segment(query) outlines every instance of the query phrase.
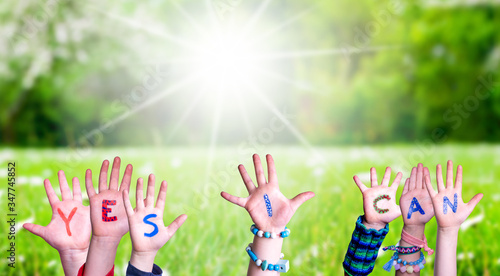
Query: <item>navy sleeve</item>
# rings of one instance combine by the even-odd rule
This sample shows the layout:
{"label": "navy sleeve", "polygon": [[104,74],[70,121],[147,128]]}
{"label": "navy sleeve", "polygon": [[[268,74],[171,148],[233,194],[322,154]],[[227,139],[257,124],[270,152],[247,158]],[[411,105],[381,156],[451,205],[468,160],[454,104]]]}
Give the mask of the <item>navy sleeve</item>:
{"label": "navy sleeve", "polygon": [[155,264],[153,264],[153,267],[152,272],[145,272],[138,269],[132,265],[131,265],[129,261],[126,273],[127,276],[161,276],[162,274],[162,269],[158,266]]}

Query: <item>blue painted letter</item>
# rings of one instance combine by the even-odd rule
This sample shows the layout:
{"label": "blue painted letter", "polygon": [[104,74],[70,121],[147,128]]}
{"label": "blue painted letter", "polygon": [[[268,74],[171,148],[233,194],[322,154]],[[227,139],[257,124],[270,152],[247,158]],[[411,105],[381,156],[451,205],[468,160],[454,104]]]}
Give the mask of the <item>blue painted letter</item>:
{"label": "blue painted letter", "polygon": [[157,217],[157,215],[155,214],[150,214],[146,216],[145,216],[143,220],[143,222],[150,225],[154,227],[154,230],[150,233],[144,233],[144,236],[149,237],[155,236],[158,232],[158,228],[156,224],[152,222],[148,221],[148,219]]}
{"label": "blue painted letter", "polygon": [[448,204],[452,209],[454,213],[456,213],[458,205],[457,200],[457,193],[455,193],[454,196],[454,202],[452,205],[451,203],[447,196],[444,196],[443,201],[443,213],[446,214],[447,214]]}
{"label": "blue painted letter", "polygon": [[272,209],[270,200],[267,194],[264,194],[264,198],[267,212],[269,217],[272,217],[273,213],[272,214]]}
{"label": "blue painted letter", "polygon": [[418,211],[421,213],[419,214],[425,215],[425,213],[421,206],[420,205],[417,199],[414,197],[411,203],[408,213],[407,218],[410,219],[412,215],[413,212]]}

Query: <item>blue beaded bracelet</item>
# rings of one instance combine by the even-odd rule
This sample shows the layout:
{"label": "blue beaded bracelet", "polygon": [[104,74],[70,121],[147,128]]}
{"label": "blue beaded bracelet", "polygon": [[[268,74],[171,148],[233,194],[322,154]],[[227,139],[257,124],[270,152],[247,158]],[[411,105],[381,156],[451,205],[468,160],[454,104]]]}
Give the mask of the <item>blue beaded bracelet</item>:
{"label": "blue beaded bracelet", "polygon": [[289,270],[289,262],[290,261],[286,260],[281,259],[285,256],[281,252],[280,260],[276,263],[278,264],[271,264],[266,260],[260,260],[251,249],[252,243],[251,243],[247,246],[246,251],[251,259],[253,261],[254,261],[257,266],[261,267],[262,271],[269,270],[269,271],[273,271],[285,273]]}
{"label": "blue beaded bracelet", "polygon": [[278,237],[286,238],[287,237],[290,235],[290,228],[289,230],[286,226],[285,228],[286,229],[278,234],[271,232],[265,232],[261,230],[258,229],[255,224],[253,224],[250,229],[251,232],[259,237],[271,238],[274,239]]}

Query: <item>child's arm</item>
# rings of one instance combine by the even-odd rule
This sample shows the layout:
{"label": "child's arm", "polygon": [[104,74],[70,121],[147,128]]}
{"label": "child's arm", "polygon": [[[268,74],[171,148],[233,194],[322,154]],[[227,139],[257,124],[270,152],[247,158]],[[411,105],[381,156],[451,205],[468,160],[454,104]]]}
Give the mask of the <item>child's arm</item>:
{"label": "child's arm", "polygon": [[156,204],[154,206],[155,182],[155,176],[151,174],[148,180],[147,193],[145,201],[143,194],[143,179],[139,178],[137,182],[136,193],[136,208],[133,209],[130,202],[128,191],[123,190],[123,198],[128,219],[132,244],[132,252],[130,262],[127,271],[127,275],[136,275],[140,274],[147,275],[162,275],[161,269],[154,265],[154,260],[158,251],[175,233],[179,227],[183,224],[187,217],[185,214],[181,215],[174,220],[169,226],[165,227],[163,221],[163,216],[167,187],[167,182],[163,181],[161,184]]}
{"label": "child's arm", "polygon": [[[420,162],[417,167],[412,169],[410,178],[406,179],[402,195],[399,200],[404,224],[403,231],[408,234],[420,240],[424,240],[424,236],[425,224],[430,221],[434,215],[434,211],[431,199],[425,187],[424,178],[424,173],[429,174],[428,169],[423,167],[423,166]],[[420,254],[421,250],[411,254],[399,254],[399,258],[404,262],[418,262],[422,255]],[[401,238],[399,246],[404,247],[412,247],[416,245],[409,243]],[[420,275],[420,267],[413,265],[409,271],[413,271],[414,275]],[[396,275],[406,275],[400,270],[396,270]],[[400,265],[405,267],[404,270],[407,270],[410,265],[406,266],[400,263]],[[415,267],[417,267],[415,272]]]}
{"label": "child's arm", "polygon": [[[277,264],[280,259],[283,238],[279,234],[285,230],[285,227],[292,217],[297,209],[306,201],[314,196],[314,192],[305,192],[298,195],[291,200],[285,197],[279,190],[278,181],[273,159],[270,154],[266,156],[268,168],[268,178],[267,182],[258,154],[254,154],[253,159],[256,175],[257,183],[256,187],[242,164],[238,167],[244,183],[248,191],[249,196],[245,198],[236,197],[225,192],[221,193],[222,197],[230,202],[246,209],[255,224],[256,229],[263,231],[255,235],[251,250],[261,262],[259,267],[254,261],[250,260],[248,271],[248,275],[278,275],[280,272],[266,270],[266,271],[261,270],[265,265],[264,260],[271,264]],[[276,238],[267,238],[261,234],[266,232],[276,234]]]}
{"label": "child's arm", "polygon": [[109,165],[109,161],[105,160],[102,165],[99,177],[99,194],[96,193],[92,183],[92,174],[90,168],[86,173],[86,186],[90,204],[90,211],[92,227],[92,236],[88,255],[84,270],[84,275],[105,275],[114,269],[114,263],[118,246],[121,239],[128,231],[129,227],[123,203],[122,191],[129,190],[132,172],[132,167],[129,163],[126,168],[120,187],[119,184],[120,158],[115,156],[108,188],[107,180],[107,176]]}
{"label": "child's arm", "polygon": [[48,199],[52,209],[52,218],[49,224],[44,227],[39,225],[27,223],[22,226],[32,233],[42,238],[59,252],[61,261],[65,275],[77,275],[79,269],[85,262],[87,254],[91,232],[90,217],[89,207],[82,204],[82,200],[80,184],[76,177],[72,179],[73,187],[73,196],[70,189],[63,171],[59,171],[58,175],[62,199],[60,202],[48,179],[44,180],[44,185]]}
{"label": "child's arm", "polygon": [[354,176],[354,180],[361,192],[363,197],[363,203],[364,215],[358,218],[343,264],[345,275],[367,275],[371,273],[373,269],[375,260],[383,240],[389,229],[387,224],[401,215],[401,211],[395,200],[397,189],[403,174],[399,172],[390,187],[389,184],[391,173],[391,168],[387,167],[384,177],[380,185],[378,184],[376,172],[375,168],[371,168],[371,188],[367,188],[361,181],[358,176]]}
{"label": "child's arm", "polygon": [[447,165],[446,186],[444,185],[441,165],[437,165],[436,173],[438,193],[433,188],[431,182],[430,175],[426,174],[425,183],[428,191],[432,200],[434,210],[438,225],[436,248],[436,256],[434,270],[435,275],[439,276],[442,275],[456,275],[457,271],[456,262],[456,252],[459,227],[468,217],[482,198],[482,193],[475,195],[468,203],[464,203],[462,199],[462,166],[458,165],[456,176],[455,185],[453,185],[453,165],[452,161],[448,161]]}

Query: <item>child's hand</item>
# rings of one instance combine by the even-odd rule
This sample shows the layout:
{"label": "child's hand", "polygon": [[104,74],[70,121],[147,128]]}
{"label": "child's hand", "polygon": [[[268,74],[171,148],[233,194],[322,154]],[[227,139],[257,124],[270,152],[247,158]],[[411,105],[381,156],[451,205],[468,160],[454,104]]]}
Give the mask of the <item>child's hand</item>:
{"label": "child's hand", "polygon": [[157,200],[156,206],[154,205],[155,183],[155,176],[151,173],[148,182],[146,199],[144,201],[143,192],[143,179],[139,178],[137,182],[136,201],[136,208],[133,209],[130,202],[128,191],[123,191],[123,198],[130,228],[130,234],[134,253],[145,255],[151,253],[154,257],[159,249],[173,236],[179,227],[183,224],[187,217],[185,214],[181,215],[174,220],[169,226],[165,227],[163,221],[163,216],[167,187],[167,181],[162,181]]}
{"label": "child's hand", "polygon": [[468,203],[464,203],[462,199],[462,166],[458,165],[455,183],[453,186],[453,164],[451,160],[447,164],[446,187],[443,182],[441,165],[437,164],[436,173],[438,193],[433,188],[431,182],[430,176],[428,173],[425,178],[425,183],[433,204],[434,210],[438,225],[441,228],[458,228],[467,218],[482,198],[484,194],[480,193],[474,196]]}
{"label": "child's hand", "polygon": [[245,185],[249,193],[249,197],[243,198],[237,197],[224,192],[221,193],[223,198],[233,203],[246,209],[250,215],[257,228],[266,231],[275,232],[279,233],[283,230],[297,209],[306,201],[314,196],[314,192],[305,192],[298,195],[291,200],[285,197],[279,190],[278,181],[273,159],[271,155],[267,155],[268,175],[268,182],[266,180],[259,156],[254,153],[253,159],[258,187],[255,186],[242,164],[238,166],[241,175]]}
{"label": "child's hand", "polygon": [[396,203],[396,194],[400,181],[402,177],[402,173],[398,172],[397,176],[389,188],[389,183],[391,172],[391,168],[387,166],[381,185],[378,185],[376,172],[375,168],[371,168],[370,172],[371,174],[371,188],[367,188],[361,181],[358,176],[354,176],[354,180],[363,195],[363,203],[365,224],[367,227],[379,230],[385,227],[386,224],[392,221],[401,215],[401,211],[399,207]]}
{"label": "child's hand", "polygon": [[72,179],[73,189],[73,197],[63,171],[59,171],[58,174],[60,188],[62,197],[62,201],[60,201],[53,189],[49,180],[45,178],[44,185],[48,199],[52,209],[52,218],[49,224],[44,227],[39,225],[27,223],[22,226],[32,233],[42,238],[49,244],[59,252],[64,270],[66,275],[75,275],[80,267],[85,261],[89,246],[91,232],[90,215],[90,211],[88,206],[83,206],[80,184],[76,177]]}
{"label": "child's hand", "polygon": [[406,180],[402,195],[399,202],[403,217],[404,224],[407,226],[424,226],[434,215],[434,211],[431,199],[424,183],[424,177],[429,174],[428,168],[419,163],[417,167],[412,169],[410,178],[406,179]]}
{"label": "child's hand", "polygon": [[119,157],[115,157],[111,173],[109,189],[107,183],[107,176],[109,164],[108,160],[103,161],[99,177],[99,193],[96,194],[92,181],[92,173],[89,168],[86,172],[86,183],[87,193],[90,201],[90,205],[92,228],[92,233],[94,237],[107,237],[118,240],[129,231],[129,227],[121,193],[124,190],[129,191],[132,172],[132,165],[127,165],[120,187],[118,187],[120,164],[121,161]]}

